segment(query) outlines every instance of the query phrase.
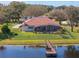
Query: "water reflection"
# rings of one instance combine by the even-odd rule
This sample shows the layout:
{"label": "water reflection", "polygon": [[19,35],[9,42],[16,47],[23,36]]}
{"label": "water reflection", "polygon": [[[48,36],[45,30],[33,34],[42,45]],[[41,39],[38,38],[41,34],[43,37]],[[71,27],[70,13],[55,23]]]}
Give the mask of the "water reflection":
{"label": "water reflection", "polygon": [[0,46],[0,51],[4,50],[6,48],[4,46]]}
{"label": "water reflection", "polygon": [[79,50],[76,49],[75,46],[67,46],[67,50],[64,51],[64,57],[69,58],[78,58],[79,56]]}
{"label": "water reflection", "polygon": [[24,46],[24,50],[26,47],[27,46]]}

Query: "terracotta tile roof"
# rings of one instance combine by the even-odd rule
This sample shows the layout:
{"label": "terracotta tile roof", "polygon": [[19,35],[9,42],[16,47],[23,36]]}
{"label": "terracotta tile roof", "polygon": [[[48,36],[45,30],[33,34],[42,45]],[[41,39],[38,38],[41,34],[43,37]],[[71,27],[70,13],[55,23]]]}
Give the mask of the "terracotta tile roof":
{"label": "terracotta tile roof", "polygon": [[35,26],[48,25],[54,25],[59,26],[59,24],[54,21],[53,21],[47,17],[36,17],[34,18],[29,19],[25,21],[24,20],[24,24],[26,24],[31,26]]}

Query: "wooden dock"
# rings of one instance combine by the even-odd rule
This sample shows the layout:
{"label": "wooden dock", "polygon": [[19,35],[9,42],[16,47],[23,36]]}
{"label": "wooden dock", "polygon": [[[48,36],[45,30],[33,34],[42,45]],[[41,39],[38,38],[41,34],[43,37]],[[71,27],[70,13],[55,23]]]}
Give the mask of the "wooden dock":
{"label": "wooden dock", "polygon": [[55,54],[57,54],[56,50],[52,47],[52,45],[50,41],[46,42],[47,47],[46,48],[46,56],[49,57],[56,57],[57,55]]}

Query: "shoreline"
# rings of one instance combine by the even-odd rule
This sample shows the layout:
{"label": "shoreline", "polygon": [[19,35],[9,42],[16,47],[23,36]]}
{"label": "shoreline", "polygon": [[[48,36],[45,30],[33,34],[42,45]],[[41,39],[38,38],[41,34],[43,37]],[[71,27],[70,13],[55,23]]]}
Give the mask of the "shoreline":
{"label": "shoreline", "polygon": [[[40,46],[45,46],[47,41],[49,41],[47,40],[12,40],[14,39],[10,40],[12,39],[8,39],[0,41],[0,45],[27,45]],[[51,41],[52,43],[52,45],[56,45],[60,46],[67,45],[79,45],[79,39],[69,39],[67,40],[63,39],[59,40],[61,39],[57,39],[55,40],[48,40]]]}

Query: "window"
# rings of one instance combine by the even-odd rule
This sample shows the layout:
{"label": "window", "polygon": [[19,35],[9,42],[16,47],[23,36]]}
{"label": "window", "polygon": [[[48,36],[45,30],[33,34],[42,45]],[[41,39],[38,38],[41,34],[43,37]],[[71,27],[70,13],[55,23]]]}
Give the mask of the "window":
{"label": "window", "polygon": [[32,29],[33,29],[33,26],[30,26],[27,28]]}

